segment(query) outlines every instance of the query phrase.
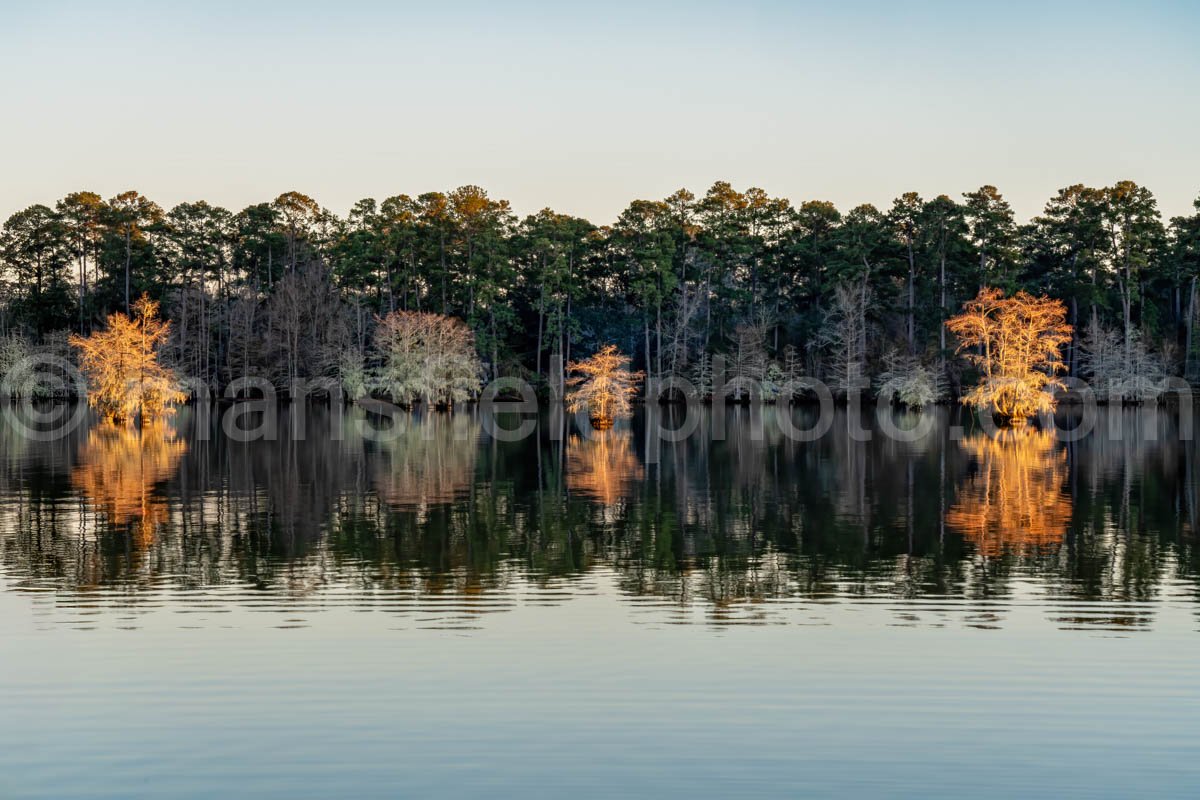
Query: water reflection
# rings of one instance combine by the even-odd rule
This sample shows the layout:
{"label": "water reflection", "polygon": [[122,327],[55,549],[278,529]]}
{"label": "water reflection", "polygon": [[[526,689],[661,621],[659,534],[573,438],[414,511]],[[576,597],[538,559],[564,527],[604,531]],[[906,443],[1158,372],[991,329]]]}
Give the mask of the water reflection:
{"label": "water reflection", "polygon": [[372,464],[375,490],[384,502],[392,506],[423,508],[452,502],[468,492],[474,476],[480,426],[479,421],[466,414],[449,415],[433,414],[413,425],[402,420],[395,435],[382,437]]}
{"label": "water reflection", "polygon": [[155,490],[158,485],[173,476],[188,447],[165,422],[156,422],[140,427],[104,424],[92,429],[78,456],[78,462],[71,472],[71,484],[86,500],[89,506],[99,510],[111,526],[129,526],[137,545],[144,548],[153,542],[156,528],[167,521],[167,499]]}
{"label": "water reflection", "polygon": [[[744,409],[701,411],[698,434],[679,442],[654,442],[643,419],[593,436],[553,437],[544,418],[535,437],[510,443],[491,438],[474,411],[411,417],[394,437],[371,435],[369,414],[312,407],[302,419],[281,413],[277,440],[237,443],[223,437],[218,423],[185,408],[167,430],[92,429],[65,441],[26,444],[0,459],[0,584],[65,592],[121,586],[112,603],[167,591],[220,590],[228,603],[304,616],[333,602],[410,614],[436,626],[478,624],[479,614],[516,609],[521,602],[564,603],[606,580],[649,618],[691,620],[696,613],[713,622],[813,621],[825,601],[897,603],[896,624],[944,624],[946,613],[983,628],[1005,624],[1005,603],[1034,594],[1052,619],[1103,626],[1149,624],[1148,604],[1170,592],[1196,594],[1196,445],[1179,440],[1172,411],[1105,413],[1098,434],[1068,446],[1038,432],[952,439],[949,426],[968,422],[938,408],[929,433],[911,442],[854,435],[860,421],[840,412],[828,434],[810,443],[780,435],[778,414],[800,430],[812,424],[811,410],[766,409],[757,420]],[[723,437],[713,435],[717,414],[726,414]],[[302,423],[307,436],[294,442],[290,431]],[[1109,424],[1129,435],[1108,439]]]}
{"label": "water reflection", "polygon": [[627,497],[644,476],[643,468],[634,448],[632,432],[626,428],[615,427],[593,432],[589,435],[572,434],[569,438],[567,465],[567,485],[570,491],[584,496],[606,506],[612,506]]}
{"label": "water reflection", "polygon": [[1030,428],[1000,431],[994,435],[976,434],[960,443],[973,460],[970,469],[958,492],[958,500],[946,515],[946,524],[966,536],[983,556],[996,557],[1007,551],[1033,555],[1052,552],[1062,541],[1070,523],[1072,505],[1065,491],[1068,471],[1067,452],[1052,433]]}

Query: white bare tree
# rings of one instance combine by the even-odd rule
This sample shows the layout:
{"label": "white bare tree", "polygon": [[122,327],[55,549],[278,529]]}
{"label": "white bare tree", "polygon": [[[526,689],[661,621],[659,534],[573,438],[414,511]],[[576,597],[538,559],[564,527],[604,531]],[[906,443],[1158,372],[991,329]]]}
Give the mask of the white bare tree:
{"label": "white bare tree", "polygon": [[828,377],[831,389],[837,394],[845,396],[869,386],[869,379],[866,374],[867,313],[870,302],[870,291],[863,283],[842,283],[835,288],[832,305],[826,312],[824,329],[819,340],[829,353]]}
{"label": "white bare tree", "polygon": [[432,313],[395,311],[380,319],[375,333],[374,348],[378,364],[374,372],[374,386],[398,403],[410,404],[420,399],[429,404],[447,406],[467,400],[480,390],[483,367],[476,350],[474,335],[468,326],[458,318]]}
{"label": "white bare tree", "polygon": [[1126,334],[1116,330],[1106,328],[1094,317],[1080,342],[1080,368],[1084,377],[1089,380],[1099,400],[1115,402],[1155,402],[1162,393],[1167,371],[1163,358],[1148,350],[1138,328],[1133,328]]}

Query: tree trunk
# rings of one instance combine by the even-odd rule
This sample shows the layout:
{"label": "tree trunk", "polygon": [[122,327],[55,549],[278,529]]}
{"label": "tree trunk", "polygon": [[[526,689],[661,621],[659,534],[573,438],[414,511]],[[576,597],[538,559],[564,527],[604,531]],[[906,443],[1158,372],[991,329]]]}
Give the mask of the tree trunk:
{"label": "tree trunk", "polygon": [[571,315],[571,297],[568,293],[564,323],[566,324],[565,335],[564,366],[562,372],[564,384],[559,388],[565,392],[565,365],[570,362],[572,345],[570,329],[569,322]]}
{"label": "tree trunk", "polygon": [[1195,315],[1196,291],[1196,285],[1197,279],[1194,275],[1191,280],[1186,323],[1185,352],[1184,363],[1184,376],[1190,378],[1193,373],[1191,366],[1193,340],[1193,323]]}
{"label": "tree trunk", "polygon": [[911,355],[915,350],[915,329],[914,316],[915,294],[915,258],[911,236],[908,239],[908,258],[909,268],[907,310],[907,333],[908,347]]}
{"label": "tree trunk", "polygon": [[388,309],[389,313],[395,311],[395,301],[393,287],[393,266],[390,260],[389,260],[386,273],[387,287]]}
{"label": "tree trunk", "polygon": [[130,269],[131,271],[131,234],[130,225],[126,224],[125,247],[125,309],[127,316],[130,312],[131,308],[130,296],[131,290]]}
{"label": "tree trunk", "polygon": [[447,271],[445,253],[445,236],[443,232],[440,238],[439,246],[442,298],[442,312],[445,316],[448,312]]}
{"label": "tree trunk", "polygon": [[939,326],[939,348],[942,353],[943,361],[946,348],[946,330],[945,326],[947,295],[946,294],[946,261],[944,249],[940,256],[939,273],[939,287],[940,293],[939,302],[941,313],[941,318]]}
{"label": "tree trunk", "polygon": [[661,300],[657,305],[656,314],[656,371],[657,377],[661,379],[662,373],[662,312]]}
{"label": "tree trunk", "polygon": [[1126,277],[1122,279],[1120,284],[1123,318],[1124,340],[1124,365],[1125,375],[1129,374],[1132,358],[1131,313],[1131,290],[1128,279],[1128,271]]}
{"label": "tree trunk", "polygon": [[650,336],[648,319],[648,315],[643,312],[644,332],[645,360],[647,373],[652,371],[651,351],[650,342]]}
{"label": "tree trunk", "polygon": [[545,291],[543,287],[539,296],[538,313],[538,332],[536,346],[536,376],[540,380],[542,373],[541,364],[542,345],[544,324],[544,311]]}
{"label": "tree trunk", "polygon": [[494,305],[489,311],[490,319],[490,328],[492,356],[492,372],[494,381],[500,378],[499,371],[498,348],[496,329]]}
{"label": "tree trunk", "polygon": [[84,304],[86,293],[86,254],[82,254],[79,266],[79,330],[81,336],[85,334],[84,327]]}
{"label": "tree trunk", "polygon": [[[1077,375],[1077,355],[1078,351],[1077,342],[1078,337],[1074,335],[1068,345],[1068,369],[1070,375]],[[1074,331],[1078,331],[1078,301],[1077,297],[1073,295],[1070,301],[1070,323]]]}

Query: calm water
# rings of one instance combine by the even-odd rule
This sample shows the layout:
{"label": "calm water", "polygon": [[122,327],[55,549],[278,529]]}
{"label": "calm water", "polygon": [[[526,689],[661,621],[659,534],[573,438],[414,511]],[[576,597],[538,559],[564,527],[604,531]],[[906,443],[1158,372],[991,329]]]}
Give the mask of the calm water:
{"label": "calm water", "polygon": [[1200,787],[1200,555],[1197,551],[1197,445],[1179,440],[1177,414],[1151,411],[1101,412],[1100,432],[1070,445],[1036,433],[990,440],[940,410],[929,433],[913,442],[852,440],[843,414],[821,441],[799,444],[780,434],[774,408],[763,411],[763,436],[746,408],[726,411],[727,439],[648,445],[644,418],[591,439],[551,440],[545,419],[532,439],[505,443],[488,436],[474,412],[411,418],[385,442],[358,429],[361,409],[337,416],[319,408],[280,423],[279,440],[238,444],[189,409],[164,428],[140,431],[85,424],[64,441],[28,441],[7,424],[0,428],[0,797],[91,797],[700,796],[876,795],[881,796],[1194,796]]}

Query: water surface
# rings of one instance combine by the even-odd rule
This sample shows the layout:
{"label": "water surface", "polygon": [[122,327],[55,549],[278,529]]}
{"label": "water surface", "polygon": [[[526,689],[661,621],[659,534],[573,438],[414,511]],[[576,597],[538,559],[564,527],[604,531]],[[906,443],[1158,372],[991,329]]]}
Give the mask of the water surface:
{"label": "water surface", "polygon": [[360,410],[316,409],[293,415],[283,408],[275,441],[235,442],[192,408],[162,427],[112,428],[89,421],[63,440],[41,442],[20,436],[7,409],[0,433],[0,797],[331,797],[576,795],[777,796],[865,793],[886,796],[1178,796],[1200,788],[1200,699],[1193,672],[1199,656],[1196,444],[1181,440],[1179,414],[1166,410],[1102,411],[1096,433],[1070,444],[1038,432],[992,438],[945,409],[933,412],[929,432],[907,443],[880,435],[858,442],[845,414],[816,442],[796,442],[781,432],[779,414],[803,428],[812,411],[722,409],[726,437],[714,441],[712,412],[700,412],[699,433],[682,442],[656,442],[643,415],[602,435],[553,437],[543,416],[533,437],[511,443],[490,436],[477,411],[406,417],[388,436],[370,433],[382,421]]}

